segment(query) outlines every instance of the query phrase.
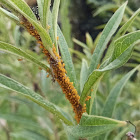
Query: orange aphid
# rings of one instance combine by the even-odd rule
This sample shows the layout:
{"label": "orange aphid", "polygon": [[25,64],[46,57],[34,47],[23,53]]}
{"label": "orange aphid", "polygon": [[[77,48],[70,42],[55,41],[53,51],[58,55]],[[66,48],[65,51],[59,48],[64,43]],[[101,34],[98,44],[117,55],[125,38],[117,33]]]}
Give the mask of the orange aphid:
{"label": "orange aphid", "polygon": [[45,47],[41,45],[40,44],[40,48],[43,49]]}
{"label": "orange aphid", "polygon": [[20,58],[16,60],[20,61],[24,61],[23,60],[22,58]]}
{"label": "orange aphid", "polygon": [[101,64],[98,64],[97,69],[99,69],[100,65]]}
{"label": "orange aphid", "polygon": [[50,76],[49,73],[46,77],[48,78]]}
{"label": "orange aphid", "polygon": [[50,71],[50,69],[45,70],[49,73]]}
{"label": "orange aphid", "polygon": [[57,36],[57,42],[59,40],[59,36]]}
{"label": "orange aphid", "polygon": [[94,89],[91,89],[91,93],[93,90]]}
{"label": "orange aphid", "polygon": [[41,66],[40,68],[39,66],[39,70],[42,70]]}
{"label": "orange aphid", "polygon": [[[86,100],[87,102],[90,98],[91,100],[91,96],[87,96]],[[86,104],[85,103],[85,105],[86,105]]]}

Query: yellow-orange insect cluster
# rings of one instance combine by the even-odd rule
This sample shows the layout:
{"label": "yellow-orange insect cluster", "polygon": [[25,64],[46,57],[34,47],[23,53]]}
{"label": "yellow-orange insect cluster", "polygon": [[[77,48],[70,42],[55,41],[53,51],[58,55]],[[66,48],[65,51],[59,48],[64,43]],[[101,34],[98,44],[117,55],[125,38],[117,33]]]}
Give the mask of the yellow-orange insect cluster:
{"label": "yellow-orange insect cluster", "polygon": [[77,91],[73,85],[72,81],[71,83],[69,78],[66,74],[65,65],[62,60],[58,53],[57,53],[55,48],[53,45],[53,50],[54,56],[52,57],[50,53],[45,49],[41,40],[40,36],[35,28],[24,18],[21,23],[21,24],[25,25],[24,26],[31,35],[35,37],[40,45],[40,48],[42,48],[42,52],[47,56],[47,60],[49,63],[51,67],[53,72],[53,76],[57,82],[58,82],[62,89],[62,90],[66,97],[72,105],[74,113],[76,114],[75,116],[76,122],[77,120],[78,124],[81,118],[83,113],[87,111],[86,110],[85,104],[83,107],[80,103],[80,97],[77,92]]}
{"label": "yellow-orange insect cluster", "polygon": [[91,96],[87,96],[86,100],[87,102],[90,98],[91,100]]}

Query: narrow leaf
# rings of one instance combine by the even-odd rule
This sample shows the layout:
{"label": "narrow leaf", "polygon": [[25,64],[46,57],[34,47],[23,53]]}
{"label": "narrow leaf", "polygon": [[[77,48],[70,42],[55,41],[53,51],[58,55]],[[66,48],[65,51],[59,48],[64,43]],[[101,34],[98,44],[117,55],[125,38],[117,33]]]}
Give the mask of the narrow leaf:
{"label": "narrow leaf", "polygon": [[60,0],[55,0],[53,5],[52,16],[52,23],[54,34],[54,38],[56,48],[57,46],[57,24],[58,14],[60,2]]}
{"label": "narrow leaf", "polygon": [[91,93],[91,98],[89,102],[89,105],[88,110],[89,110],[88,114],[92,115],[90,114],[94,115],[92,113],[96,114],[96,104],[95,97],[96,99],[96,94],[100,81],[102,77],[100,78],[99,79],[95,85],[94,83],[93,90]]}
{"label": "narrow leaf", "polygon": [[22,57],[39,66],[40,67],[45,70],[49,69],[50,68],[46,65],[42,63],[35,58],[30,55],[26,52],[25,52],[19,48],[16,47],[7,43],[1,42],[0,40],[0,50],[10,53],[14,54],[15,55]]}
{"label": "narrow leaf", "polygon": [[44,0],[43,11],[43,26],[46,30],[46,26],[48,26],[49,15],[50,7],[51,0]]}
{"label": "narrow leaf", "polygon": [[69,133],[73,136],[79,138],[85,138],[98,136],[104,133],[115,129],[115,128],[125,126],[127,123],[124,121],[120,121],[112,119],[99,116],[87,115],[83,114],[82,118],[80,122],[80,125],[67,127],[66,128],[68,132]]}
{"label": "narrow leaf", "polygon": [[0,13],[1,13],[10,19],[18,24],[19,24],[19,18],[13,14],[4,9],[0,7]]}
{"label": "narrow leaf", "polygon": [[126,32],[129,28],[140,13],[140,9],[138,9],[128,21],[121,27],[113,39],[113,41],[110,45],[104,58],[104,61],[110,57],[111,56],[114,49],[114,41],[119,37],[125,34]]}
{"label": "narrow leaf", "polygon": [[[7,0],[10,5],[11,3],[11,7],[12,6],[22,15],[29,20],[30,23],[35,27],[39,34],[42,40],[44,47],[46,47],[46,48],[52,55],[53,56],[52,50],[51,49],[53,45],[52,41],[49,35],[49,33],[47,33],[46,29],[45,29],[41,26],[39,22],[36,21],[38,20],[35,20],[29,16],[33,15],[28,13],[28,15],[26,11],[25,13],[26,9],[26,8],[28,5],[22,0],[21,4],[19,1],[20,0]],[[25,9],[21,8],[23,9],[19,9],[22,7],[20,6],[25,6]],[[27,11],[29,11],[28,9]]]}
{"label": "narrow leaf", "polygon": [[137,32],[133,32],[128,34],[121,37],[117,40],[116,40],[114,44],[115,46],[114,52],[112,57],[111,59],[111,63],[107,65],[107,66],[102,69],[96,70],[95,69],[89,77],[87,81],[84,86],[81,96],[80,101],[81,104],[83,105],[87,96],[88,96],[89,92],[92,87],[105,72],[110,70],[118,68],[124,64],[128,61],[131,55],[135,44],[139,42],[140,40],[140,31],[135,31]]}
{"label": "narrow leaf", "polygon": [[134,46],[133,44],[132,46],[131,46],[126,50],[117,58],[108,65],[105,68],[101,69],[94,70],[90,76],[89,77],[84,86],[80,99],[80,103],[83,105],[86,99],[86,98],[89,94],[90,90],[94,85],[95,84],[99,81],[97,80],[100,80],[105,73],[106,72],[116,68],[120,67],[128,61],[131,56]]}
{"label": "narrow leaf", "polygon": [[43,99],[43,97],[42,97],[38,94],[21,84],[14,80],[1,74],[0,75],[0,87],[11,90],[17,92],[21,94],[27,98],[31,100],[41,106],[45,109],[52,113],[64,122],[65,124],[72,125],[71,121],[70,121],[66,118],[65,117],[62,113],[61,109],[56,106],[50,102]]}
{"label": "narrow leaf", "polygon": [[117,9],[118,7],[118,5],[111,3],[107,3],[109,4],[106,4],[102,6],[101,5],[93,15],[96,16],[101,13],[104,12],[105,12],[112,9]]}
{"label": "narrow leaf", "polygon": [[14,132],[10,133],[10,136],[15,137],[13,138],[20,139],[33,140],[49,140],[44,136],[35,131],[28,130],[24,130],[19,132]]}
{"label": "narrow leaf", "polygon": [[71,82],[73,82],[75,87],[77,88],[78,87],[77,83],[78,85],[77,81],[74,67],[71,56],[69,50],[69,48],[65,39],[62,32],[61,31],[59,27],[58,26],[58,31],[59,41],[58,42],[59,46],[63,61],[64,61],[66,70],[67,70],[67,74],[70,79]]}
{"label": "narrow leaf", "polygon": [[111,117],[113,115],[113,111],[114,111],[116,105],[117,99],[121,93],[123,88],[129,79],[140,66],[140,65],[138,66],[125,75],[112,89],[110,92],[108,97],[106,101],[103,109],[102,116],[109,117]]}
{"label": "narrow leaf", "polygon": [[83,114],[82,119],[81,117],[80,124],[78,125],[87,126],[99,126],[116,124],[121,126],[122,124],[122,126],[127,124],[127,122],[123,121],[116,120],[109,118],[101,116],[91,115]]}
{"label": "narrow leaf", "polygon": [[90,49],[93,48],[93,40],[89,33],[86,33],[86,43],[87,45]]}
{"label": "narrow leaf", "polygon": [[27,15],[32,19],[36,21],[37,21],[36,16],[35,15],[27,4],[24,0],[7,0],[8,3],[13,5],[10,5],[14,7],[12,8],[14,8],[19,11],[19,10],[26,14]]}
{"label": "narrow leaf", "polygon": [[125,51],[128,47],[134,43],[136,43],[139,39],[140,41],[140,30],[133,32],[125,35],[116,40],[114,44],[115,44],[114,53],[113,51],[112,61],[115,59]]}
{"label": "narrow leaf", "polygon": [[88,46],[82,42],[74,38],[73,37],[73,42],[85,49],[89,50]]}
{"label": "narrow leaf", "polygon": [[120,37],[120,36],[125,34],[128,29],[132,24],[133,22],[137,17],[140,13],[140,8],[132,15],[134,16],[130,16],[132,17],[120,28],[115,37],[116,38]]}
{"label": "narrow leaf", "polygon": [[86,60],[84,58],[82,61],[82,64],[80,76],[80,90],[82,93],[83,88],[87,78],[88,72],[88,65]]}
{"label": "narrow leaf", "polygon": [[91,74],[93,70],[97,68],[97,66],[100,62],[102,55],[106,47],[106,46],[111,38],[113,34],[114,34],[118,27],[122,19],[124,12],[127,2],[123,4],[115,13],[108,22],[104,29],[97,45],[92,56],[91,63],[89,69],[89,74]]}
{"label": "narrow leaf", "polygon": [[29,118],[25,118],[25,116],[18,115],[14,114],[9,114],[0,112],[0,118],[2,118],[10,122],[18,123],[21,124],[26,125],[24,126],[28,125],[28,127],[35,127],[37,129],[42,129],[40,125],[39,127],[39,124],[31,119]]}
{"label": "narrow leaf", "polygon": [[39,14],[41,24],[43,25],[43,10],[44,0],[37,0],[37,2]]}

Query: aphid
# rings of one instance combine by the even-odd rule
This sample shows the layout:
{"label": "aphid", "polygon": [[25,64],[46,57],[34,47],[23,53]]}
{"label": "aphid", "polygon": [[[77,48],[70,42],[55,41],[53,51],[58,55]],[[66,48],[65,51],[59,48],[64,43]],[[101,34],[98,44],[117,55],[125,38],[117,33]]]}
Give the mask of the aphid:
{"label": "aphid", "polygon": [[[127,134],[125,135],[127,138],[127,140],[137,140],[135,137],[136,130],[136,126],[131,122],[129,121],[125,121],[128,123],[134,126],[135,130],[134,133],[132,132],[125,133]],[[124,136],[123,138],[120,140],[123,140]]]}
{"label": "aphid", "polygon": [[16,60],[21,61],[24,59],[20,58]]}
{"label": "aphid", "polygon": [[57,42],[59,40],[59,36],[57,36]]}
{"label": "aphid", "polygon": [[49,73],[46,77],[48,78],[49,77]]}
{"label": "aphid", "polygon": [[100,68],[100,64],[98,64],[97,69],[99,69]]}

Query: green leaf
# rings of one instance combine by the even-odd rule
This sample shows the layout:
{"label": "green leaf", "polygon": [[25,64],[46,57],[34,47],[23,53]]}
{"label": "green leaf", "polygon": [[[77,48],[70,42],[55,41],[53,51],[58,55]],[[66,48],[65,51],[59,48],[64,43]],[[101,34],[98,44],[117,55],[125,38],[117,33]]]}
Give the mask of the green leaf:
{"label": "green leaf", "polygon": [[0,4],[9,9],[15,14],[18,16],[19,14],[14,8],[11,4],[8,3],[8,1],[2,0],[0,0]]}
{"label": "green leaf", "polygon": [[87,45],[90,49],[93,48],[93,40],[89,33],[86,33],[86,43]]}
{"label": "green leaf", "polygon": [[101,13],[112,9],[117,9],[118,7],[118,5],[111,3],[107,3],[109,4],[106,4],[102,6],[101,5],[93,15],[96,16]]}
{"label": "green leaf", "polygon": [[98,70],[94,70],[90,76],[89,77],[85,84],[81,95],[80,102],[83,105],[87,96],[89,95],[90,90],[97,82],[103,75],[106,72],[110,70],[118,68],[124,64],[128,61],[132,53],[132,51],[134,47],[135,44],[140,41],[140,31],[135,31],[137,32],[133,32],[123,36],[119,38],[119,39],[115,41],[114,46],[115,44],[115,48],[111,59],[111,63],[107,65],[107,66],[103,68]]}
{"label": "green leaf", "polygon": [[122,91],[122,90],[129,79],[140,66],[140,65],[138,66],[125,75],[112,89],[110,92],[108,97],[106,101],[103,109],[102,116],[109,117],[111,117],[113,115],[113,111],[115,110],[116,103],[118,98]]}
{"label": "green leaf", "polygon": [[137,17],[140,13],[140,8],[132,15],[134,16],[130,16],[132,17],[120,28],[115,37],[116,38],[120,37],[120,36],[125,34],[128,29],[132,24],[133,22]]}
{"label": "green leaf", "polygon": [[75,87],[77,88],[78,87],[77,83],[78,85],[77,81],[74,67],[71,56],[69,50],[69,48],[65,39],[62,32],[61,31],[59,27],[58,26],[58,31],[59,41],[58,42],[59,46],[63,61],[64,61],[66,70],[67,70],[67,74],[70,79],[71,82],[73,82]]}
{"label": "green leaf", "polygon": [[27,4],[24,0],[7,0],[8,3],[12,5],[10,6],[14,6],[12,7],[14,8],[18,11],[22,11],[22,13],[24,13],[30,17],[32,19],[36,21],[37,21],[36,16],[35,15]]}
{"label": "green leaf", "polygon": [[23,138],[27,140],[47,140],[49,139],[45,137],[37,132],[29,130],[25,130],[18,132],[14,132],[10,133],[10,137],[11,136],[17,139],[22,139]]}
{"label": "green leaf", "polygon": [[108,22],[104,29],[97,45],[92,56],[91,63],[89,69],[89,74],[91,74],[93,70],[97,68],[98,63],[99,64],[102,57],[102,55],[106,47],[106,46],[111,38],[113,34],[114,34],[118,27],[122,19],[124,12],[127,2],[123,4],[115,13]]}
{"label": "green leaf", "polygon": [[73,48],[74,46],[71,36],[72,36],[72,26],[70,22],[69,14],[70,12],[69,7],[71,3],[71,0],[61,0],[60,13],[61,25],[61,29],[66,40],[68,44],[69,48]]}
{"label": "green leaf", "polygon": [[89,50],[90,51],[87,45],[80,41],[74,38],[73,37],[73,42],[85,49]]}
{"label": "green leaf", "polygon": [[4,9],[0,7],[0,13],[1,13],[13,21],[17,23],[15,24],[19,24],[19,18],[13,14]]}
{"label": "green leaf", "polygon": [[2,118],[10,122],[12,122],[22,124],[26,126],[28,125],[28,127],[33,127],[37,129],[44,129],[40,127],[42,126],[39,126],[39,124],[31,119],[24,116],[12,114],[7,114],[0,112],[0,118]]}
{"label": "green leaf", "polygon": [[56,48],[57,46],[57,24],[58,14],[60,2],[60,0],[55,0],[53,5],[52,16],[52,23],[54,34],[54,38]]}
{"label": "green leaf", "polygon": [[112,57],[112,61],[118,57],[120,55],[131,45],[135,43],[140,40],[140,30],[133,32],[125,35],[116,40],[114,44],[115,46],[114,51]]}
{"label": "green leaf", "polygon": [[44,0],[43,11],[43,26],[46,30],[46,26],[48,25],[49,16],[50,6],[51,0]]}
{"label": "green leaf", "polygon": [[72,55],[75,54],[78,58],[82,60],[83,58],[86,59],[87,59],[85,55],[83,53],[71,48],[69,48],[69,50]]}
{"label": "green leaf", "polygon": [[56,106],[50,102],[43,99],[43,97],[42,97],[38,94],[21,84],[16,81],[1,74],[0,75],[0,87],[11,90],[17,92],[21,94],[27,98],[31,100],[41,106],[48,111],[52,113],[57,117],[62,120],[65,124],[72,125],[71,121],[70,121],[66,118],[65,117],[62,112],[61,109]]}
{"label": "green leaf", "polygon": [[[19,13],[29,20],[30,23],[35,27],[39,34],[42,40],[44,46],[51,54],[53,57],[52,49],[51,49],[53,45],[53,44],[48,32],[47,33],[46,29],[43,28],[39,22],[32,17],[33,18],[29,17],[33,15],[31,14],[26,12],[26,10],[29,11],[28,7],[29,8],[27,4],[22,0],[21,4],[19,1],[20,0],[7,0],[9,4],[15,8]],[[25,9],[20,7],[24,7],[25,5]]]}
{"label": "green leaf", "polygon": [[108,65],[102,69],[98,69],[93,71],[91,75],[89,77],[84,86],[80,99],[80,102],[83,106],[84,104],[84,103],[86,99],[86,98],[89,94],[90,90],[102,77],[105,73],[105,72],[109,71],[113,69],[115,69],[121,66],[127,62],[131,56],[134,46],[133,44],[132,46],[130,46],[127,50],[123,50],[125,51],[117,58]]}
{"label": "green leaf", "polygon": [[124,121],[120,121],[112,119],[99,116],[89,115],[83,114],[82,118],[80,122],[80,125],[74,126],[70,126],[66,127],[67,130],[69,134],[70,134],[75,137],[80,138],[85,138],[98,136],[104,133],[115,129],[115,128],[124,126],[128,123]]}
{"label": "green leaf", "polygon": [[80,90],[82,93],[83,88],[87,78],[88,72],[88,65],[86,60],[84,58],[82,61],[82,64],[80,76]]}
{"label": "green leaf", "polygon": [[[89,101],[89,105],[88,110],[90,111],[87,113],[91,115],[92,113],[96,114],[96,104],[95,97],[96,99],[96,94],[100,81],[102,77],[101,77],[96,84],[95,83],[92,89],[94,90],[91,92],[91,99]],[[94,102],[95,102],[95,103],[94,104]]]}
{"label": "green leaf", "polygon": [[115,36],[112,43],[111,43],[105,56],[104,61],[110,57],[111,56],[114,49],[114,41],[119,37],[122,35],[124,35],[128,29],[132,24],[137,17],[140,13],[140,9],[138,9],[128,21],[121,27]]}
{"label": "green leaf", "polygon": [[18,56],[22,57],[39,66],[40,67],[45,70],[49,69],[49,67],[39,61],[35,58],[30,55],[26,52],[25,52],[19,48],[16,47],[7,43],[1,42],[0,40],[0,50],[10,53],[11,53]]}
{"label": "green leaf", "polygon": [[43,10],[44,0],[37,0],[37,2],[39,14],[41,24],[43,25]]}

